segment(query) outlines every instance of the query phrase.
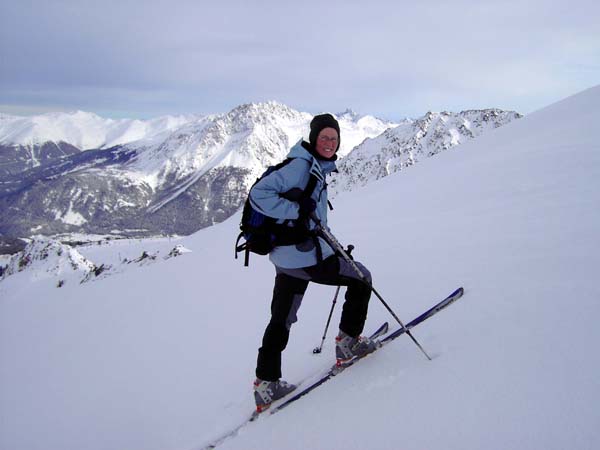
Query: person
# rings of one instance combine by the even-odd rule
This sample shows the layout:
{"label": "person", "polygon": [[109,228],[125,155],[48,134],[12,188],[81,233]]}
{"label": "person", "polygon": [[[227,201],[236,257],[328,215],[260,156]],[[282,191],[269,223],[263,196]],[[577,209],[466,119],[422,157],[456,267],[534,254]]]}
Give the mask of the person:
{"label": "person", "polygon": [[[310,124],[309,142],[302,140],[292,147],[288,155],[289,163],[266,176],[254,185],[248,196],[253,207],[265,215],[278,219],[278,223],[289,221],[306,224],[306,238],[297,244],[276,246],[269,254],[270,261],[274,264],[276,273],[271,306],[271,316],[258,351],[254,396],[258,413],[265,410],[276,400],[290,393],[297,387],[281,379],[281,355],[288,342],[291,325],[297,321],[297,313],[309,282],[327,285],[347,287],[336,343],[336,364],[340,365],[371,352],[376,348],[376,344],[361,334],[366,320],[371,292],[370,286],[359,278],[348,262],[335,252],[323,238],[314,236],[315,223],[307,218],[315,213],[322,226],[327,227],[327,210],[328,204],[325,177],[336,169],[335,162],[340,144],[340,126],[331,113],[314,116]],[[318,180],[311,195],[297,196],[297,201],[288,200],[286,192],[304,192],[312,174]],[[372,275],[362,263],[355,261],[369,282]]]}

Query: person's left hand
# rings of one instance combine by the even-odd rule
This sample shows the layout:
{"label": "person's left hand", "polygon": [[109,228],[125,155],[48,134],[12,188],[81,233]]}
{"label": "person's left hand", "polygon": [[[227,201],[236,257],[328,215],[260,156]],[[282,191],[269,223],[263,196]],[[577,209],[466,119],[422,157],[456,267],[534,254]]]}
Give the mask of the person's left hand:
{"label": "person's left hand", "polygon": [[305,197],[298,200],[299,208],[299,217],[303,218],[304,217],[309,217],[311,213],[315,211],[317,206],[316,202],[313,198],[309,197]]}

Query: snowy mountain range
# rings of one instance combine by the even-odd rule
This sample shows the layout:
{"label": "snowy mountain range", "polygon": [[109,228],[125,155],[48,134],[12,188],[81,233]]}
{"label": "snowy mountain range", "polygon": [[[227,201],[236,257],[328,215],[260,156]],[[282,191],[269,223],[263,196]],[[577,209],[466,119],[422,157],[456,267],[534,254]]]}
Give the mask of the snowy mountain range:
{"label": "snowy mountain range", "polygon": [[[266,167],[284,159],[290,147],[302,137],[307,138],[311,116],[275,102],[242,105],[222,115],[165,117],[149,121],[112,120],[81,112],[48,114],[31,118],[0,117],[0,235],[3,241],[40,234],[49,236],[69,233],[105,234],[116,236],[187,235],[201,228],[223,221],[239,209],[251,184]],[[460,113],[428,113],[425,117],[397,124],[347,111],[338,115],[341,127],[340,174],[332,184],[332,191],[346,190],[392,172],[424,156],[429,156],[512,120],[520,115],[494,110],[483,110]]]}
{"label": "snowy mountain range", "polygon": [[495,109],[462,111],[458,113],[443,112],[439,113],[431,112],[416,120],[406,120],[395,127],[388,129],[376,137],[367,139],[338,164],[338,173],[333,176],[330,185],[331,196],[362,186],[408,167],[425,158],[435,155],[504,125],[523,116],[515,112]]}
{"label": "snowy mountain range", "polygon": [[[57,112],[28,117],[13,116],[0,113],[0,145],[15,145],[32,148],[49,142],[56,143],[66,143],[81,150],[107,148],[123,144],[155,137],[165,133],[169,133],[186,124],[201,120],[203,116],[192,115],[166,116],[148,120],[122,119],[118,120],[103,118],[93,113],[80,111],[65,113]],[[31,155],[31,162],[35,163],[35,155]]]}
{"label": "snowy mountain range", "polygon": [[[465,297],[411,331],[433,359],[428,361],[409,338],[401,337],[275,415],[265,414],[217,448],[233,450],[259,449],[500,450],[512,449],[589,450],[600,448],[600,362],[599,341],[600,289],[596,280],[600,259],[600,157],[595,129],[600,119],[600,85],[553,104],[461,145],[460,151],[447,151],[347,194],[340,192],[328,220],[332,231],[343,244],[355,244],[354,257],[370,269],[377,290],[401,319],[408,322],[460,285],[465,287]],[[170,450],[203,448],[247,418],[254,407],[252,388],[257,352],[270,311],[274,271],[267,258],[255,257],[248,269],[228,251],[240,219],[240,212],[223,222],[178,239],[115,240],[98,245],[82,245],[72,255],[63,247],[49,243],[29,246],[28,252],[11,258],[10,273],[0,284],[0,449]],[[329,369],[336,359],[333,342],[343,305],[336,305],[322,354],[311,352],[320,341],[336,287],[309,284],[283,356],[283,379],[307,385]],[[365,334],[387,321],[393,330],[399,326],[380,302],[372,296]],[[80,283],[83,277],[101,266],[114,268],[113,276],[91,275],[97,281]],[[175,248],[191,251],[167,258]]]}

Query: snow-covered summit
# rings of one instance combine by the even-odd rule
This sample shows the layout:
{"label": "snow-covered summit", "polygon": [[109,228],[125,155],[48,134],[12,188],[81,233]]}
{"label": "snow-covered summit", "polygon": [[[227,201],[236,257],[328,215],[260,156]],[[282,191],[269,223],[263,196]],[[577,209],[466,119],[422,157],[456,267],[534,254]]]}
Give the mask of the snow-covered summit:
{"label": "snow-covered summit", "polygon": [[[125,273],[129,270],[162,262],[192,252],[181,244],[173,245],[170,240],[149,240],[145,241],[142,248],[136,248],[127,241],[122,242],[110,241],[98,241],[97,245],[91,244],[78,247],[45,236],[37,235],[27,244],[23,250],[9,257],[6,262],[0,262],[0,283],[10,278],[11,282],[16,274],[22,282],[44,282],[47,287],[55,286],[59,288],[69,284],[78,284],[103,279],[107,277]],[[103,245],[111,247],[106,249]]]}
{"label": "snow-covered summit", "polygon": [[186,115],[170,116],[164,116],[148,120],[126,119],[115,120],[101,117],[91,112],[74,111],[72,112],[52,112],[40,115],[27,117],[3,115],[0,119],[0,144],[28,146],[43,144],[50,141],[58,143],[63,142],[74,146],[82,150],[94,148],[104,148],[143,139],[148,139],[167,131],[171,131],[189,122],[199,119],[201,116]]}
{"label": "snow-covered summit", "polygon": [[[199,129],[207,122],[215,122],[216,132],[226,130],[233,133],[243,132],[262,126],[268,127],[279,124],[300,128],[310,121],[311,114],[297,111],[277,101],[242,104],[223,114],[203,115],[169,115],[146,120],[130,119],[111,119],[101,117],[94,113],[81,111],[63,112],[51,112],[39,115],[25,117],[6,114],[0,114],[0,145],[25,146],[41,145],[47,142],[64,143],[69,144],[81,150],[103,148],[141,141],[140,146],[149,146],[168,139],[170,133],[187,134]],[[369,127],[373,130],[381,130],[395,124],[366,115],[360,115],[349,109],[337,117],[352,131],[361,127],[360,122],[367,122],[361,128]],[[350,138],[341,150],[348,151],[359,143]],[[303,133],[296,131],[292,134],[302,137]]]}
{"label": "snow-covered summit", "polygon": [[351,108],[347,108],[343,111],[333,115],[339,120],[354,122],[358,122],[364,118],[371,118],[381,122],[392,124],[397,123],[389,120],[382,119],[376,116],[365,114],[360,113]]}
{"label": "snow-covered summit", "polygon": [[[220,167],[231,167],[250,171],[252,180],[266,167],[284,159],[291,146],[301,138],[308,139],[309,124],[313,116],[309,113],[297,111],[281,103],[271,101],[269,102],[243,104],[224,114],[207,117],[202,120],[187,124],[168,136],[165,140],[154,145],[147,145],[141,141],[139,147],[143,147],[138,158],[131,168],[146,176],[145,180],[151,185],[159,186],[167,180],[180,179],[189,181],[188,177],[198,178],[210,170]],[[342,138],[340,150],[340,156],[347,154],[353,147],[361,143],[365,138],[374,137],[395,124],[382,121],[371,116],[364,116],[359,120],[340,118],[340,123]]]}
{"label": "snow-covered summit", "polygon": [[339,119],[356,121],[357,121],[363,116],[357,112],[350,108],[348,108],[342,112],[340,112],[334,115]]}
{"label": "snow-covered summit", "polygon": [[386,130],[375,138],[367,139],[338,164],[339,173],[334,176],[330,184],[332,196],[379,179],[412,165],[424,158],[432,156],[482,135],[521,117],[517,112],[495,109],[470,110],[457,113],[449,112],[427,112],[422,118],[405,120],[397,126]]}
{"label": "snow-covered summit", "polygon": [[0,279],[22,272],[26,274],[26,281],[37,281],[49,278],[59,282],[71,279],[81,279],[96,267],[75,249],[56,240],[40,237],[36,237],[27,245],[23,251],[12,256],[6,266],[2,267],[2,275]]}

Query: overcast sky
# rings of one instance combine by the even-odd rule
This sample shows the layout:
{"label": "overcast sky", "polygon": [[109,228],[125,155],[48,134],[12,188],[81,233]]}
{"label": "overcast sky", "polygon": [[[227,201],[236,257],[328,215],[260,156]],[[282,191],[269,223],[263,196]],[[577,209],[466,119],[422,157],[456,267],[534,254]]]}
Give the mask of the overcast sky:
{"label": "overcast sky", "polygon": [[0,0],[0,112],[25,115],[49,111],[81,109],[109,117],[147,118],[165,114],[225,112],[242,103],[275,100],[306,112],[341,111],[348,108],[390,119],[420,116],[429,110],[435,111],[495,107],[528,113],[600,82],[600,2],[583,0],[405,1],[350,0],[342,1],[122,0]]}

